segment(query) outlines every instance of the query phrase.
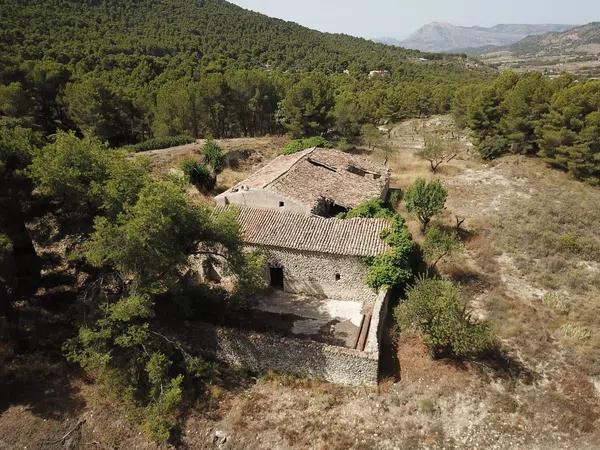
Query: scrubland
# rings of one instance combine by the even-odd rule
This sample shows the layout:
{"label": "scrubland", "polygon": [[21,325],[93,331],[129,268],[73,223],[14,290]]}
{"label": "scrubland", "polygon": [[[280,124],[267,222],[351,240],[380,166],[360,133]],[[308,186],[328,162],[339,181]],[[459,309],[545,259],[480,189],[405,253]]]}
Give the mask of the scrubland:
{"label": "scrubland", "polygon": [[[277,374],[256,375],[224,368],[197,405],[189,405],[189,413],[177,437],[179,448],[280,449],[412,448],[559,449],[600,448],[600,225],[600,191],[545,166],[542,160],[510,155],[490,163],[479,160],[465,134],[455,129],[450,118],[442,116],[396,124],[389,133],[394,150],[389,162],[393,188],[406,189],[417,177],[440,178],[450,192],[445,212],[436,221],[454,227],[457,217],[465,220],[460,232],[466,251],[440,264],[440,274],[460,283],[474,315],[491,321],[503,352],[495,358],[473,364],[431,359],[418,336],[398,336],[391,321],[384,351],[383,379],[377,388],[349,388]],[[19,358],[9,366],[0,365],[4,382],[0,395],[0,448],[153,448],[131,423],[134,418],[107,393],[92,384],[58,355]],[[229,166],[220,177],[217,190],[224,190],[273,158],[285,141],[282,137],[219,141],[229,155]],[[442,130],[461,139],[456,157],[433,175],[427,162],[418,157],[423,130]],[[157,170],[170,171],[183,157],[197,155],[200,143],[169,150],[148,152]],[[417,242],[423,241],[417,220],[399,208]],[[54,316],[49,312],[37,338],[51,339]],[[359,148],[354,150],[383,161],[383,154]]]}

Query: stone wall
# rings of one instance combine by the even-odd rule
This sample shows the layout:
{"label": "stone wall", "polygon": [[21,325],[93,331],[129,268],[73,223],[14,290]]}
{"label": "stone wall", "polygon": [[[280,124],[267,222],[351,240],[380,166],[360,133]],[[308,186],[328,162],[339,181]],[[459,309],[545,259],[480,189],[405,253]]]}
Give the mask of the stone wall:
{"label": "stone wall", "polygon": [[274,192],[262,189],[251,189],[247,191],[240,190],[234,193],[223,194],[214,198],[218,205],[225,205],[229,204],[254,208],[274,209],[282,211],[286,211],[302,215],[310,214],[310,210],[306,206],[292,200],[284,197]]}
{"label": "stone wall", "polygon": [[367,341],[365,347],[365,351],[371,353],[380,355],[381,345],[389,308],[389,295],[390,291],[386,290],[379,293],[373,308],[371,321]]}
{"label": "stone wall", "polygon": [[274,334],[253,332],[216,326],[202,322],[186,322],[181,328],[180,338],[187,342],[198,353],[209,359],[219,360],[230,365],[242,367],[260,373],[271,370],[322,379],[334,383],[349,385],[377,385],[379,375],[379,358],[381,350],[381,340],[385,327],[388,310],[389,295],[387,291],[379,294],[375,302],[366,345],[364,351],[360,351],[313,341],[285,337]]}
{"label": "stone wall", "polygon": [[[365,284],[368,268],[366,264],[357,257],[349,256],[343,256],[268,247],[262,247],[259,249],[266,253],[269,266],[283,268],[284,276],[284,291],[294,293],[300,293],[343,300],[374,302],[378,295]],[[257,250],[249,246],[248,250]]]}
{"label": "stone wall", "polygon": [[182,329],[180,337],[187,341],[197,352],[210,359],[217,359],[230,365],[243,367],[260,373],[270,369],[275,371],[322,379],[330,382],[348,385],[376,385],[378,381],[379,354],[338,347],[312,341],[281,337],[276,335],[248,332],[235,329],[223,328],[199,322],[192,322],[185,325]]}

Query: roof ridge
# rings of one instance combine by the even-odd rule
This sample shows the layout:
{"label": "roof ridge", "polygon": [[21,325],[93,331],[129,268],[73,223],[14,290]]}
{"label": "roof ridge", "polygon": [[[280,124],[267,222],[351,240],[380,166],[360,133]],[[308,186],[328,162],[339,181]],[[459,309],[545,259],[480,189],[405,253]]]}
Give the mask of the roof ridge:
{"label": "roof ridge", "polygon": [[[311,148],[300,151],[303,152],[307,152],[300,157],[286,170],[273,179],[269,182],[263,186],[263,189],[268,187],[274,183],[282,177],[291,171],[299,162],[303,160],[315,150],[318,148],[316,146]],[[282,155],[280,156],[284,156],[286,155]]]}

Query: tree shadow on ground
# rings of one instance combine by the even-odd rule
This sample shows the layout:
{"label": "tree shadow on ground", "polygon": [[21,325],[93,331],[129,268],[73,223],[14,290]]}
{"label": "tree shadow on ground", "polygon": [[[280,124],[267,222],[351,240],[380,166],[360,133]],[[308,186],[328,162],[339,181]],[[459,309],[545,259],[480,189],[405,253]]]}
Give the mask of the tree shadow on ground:
{"label": "tree shadow on ground", "polygon": [[73,381],[84,377],[79,369],[68,364],[63,354],[62,345],[65,341],[76,333],[75,325],[63,311],[69,308],[77,298],[73,292],[64,292],[60,291],[37,296],[35,299],[19,304],[16,311],[16,319],[7,348],[10,349],[0,367],[0,414],[8,408],[15,405],[24,406],[35,415],[44,418],[60,419],[71,416],[84,407],[85,403]]}
{"label": "tree shadow on ground", "polygon": [[0,370],[0,414],[14,406],[22,406],[40,418],[60,420],[77,415],[85,408],[85,402],[78,389],[73,381],[81,375],[77,370],[67,365],[62,356],[51,356],[38,352],[16,355],[5,362]]}
{"label": "tree shadow on ground", "polygon": [[459,285],[467,292],[473,295],[482,293],[492,288],[493,284],[488,276],[478,271],[472,270],[462,266],[455,266],[453,265],[447,269],[447,275],[450,281]]}
{"label": "tree shadow on ground", "polygon": [[484,377],[492,379],[500,379],[505,381],[520,382],[527,384],[533,383],[537,379],[537,374],[526,366],[523,362],[517,359],[512,356],[499,346],[496,346],[495,348],[485,353],[474,363],[479,369]]}
{"label": "tree shadow on ground", "polygon": [[455,225],[450,225],[442,223],[436,222],[435,225],[442,231],[449,233],[456,233],[461,241],[461,242],[466,243],[472,239],[477,236],[477,232],[466,228],[462,225],[458,227]]}

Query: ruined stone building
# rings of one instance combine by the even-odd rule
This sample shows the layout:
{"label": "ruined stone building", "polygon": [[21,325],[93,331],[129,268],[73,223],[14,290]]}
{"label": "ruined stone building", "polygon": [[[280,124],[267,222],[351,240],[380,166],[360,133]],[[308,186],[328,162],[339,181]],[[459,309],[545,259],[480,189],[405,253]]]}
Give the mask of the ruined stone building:
{"label": "ruined stone building", "polygon": [[[207,355],[258,371],[270,369],[323,378],[330,381],[348,384],[377,384],[379,369],[380,339],[387,309],[387,293],[374,291],[365,284],[369,267],[365,259],[383,254],[389,249],[380,234],[391,225],[384,219],[357,218],[344,220],[331,218],[336,213],[350,209],[367,200],[387,197],[390,175],[387,169],[364,158],[335,150],[313,148],[292,155],[279,157],[234,187],[216,197],[216,212],[233,211],[239,224],[245,248],[249,251],[260,250],[266,257],[264,275],[271,292],[256,300],[247,320],[256,320],[256,332],[218,328],[207,325],[195,328],[196,338]],[[218,268],[208,267],[207,275],[218,276]]]}
{"label": "ruined stone building", "polygon": [[[362,258],[378,256],[387,250],[387,245],[380,237],[382,231],[389,227],[388,220],[359,218],[344,220],[302,215],[285,211],[240,207],[235,209],[245,245],[248,250],[260,250],[266,255],[268,266],[265,270],[265,277],[272,288],[295,294],[302,294],[360,302],[373,301],[378,295],[365,284],[368,268]],[[217,211],[222,211],[230,207],[217,207]]]}
{"label": "ruined stone building", "polygon": [[365,201],[375,198],[385,198],[388,192],[390,175],[386,167],[371,161],[366,158],[331,149],[311,148],[294,154],[280,156],[252,175],[215,198],[218,205],[227,205],[231,204],[256,208],[264,208],[330,217],[353,208]]}

